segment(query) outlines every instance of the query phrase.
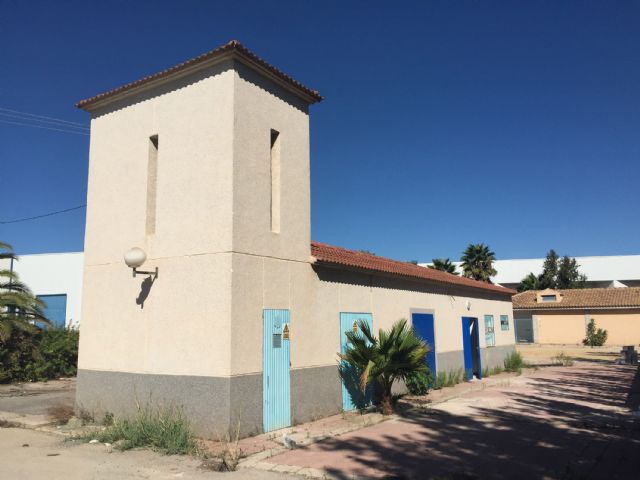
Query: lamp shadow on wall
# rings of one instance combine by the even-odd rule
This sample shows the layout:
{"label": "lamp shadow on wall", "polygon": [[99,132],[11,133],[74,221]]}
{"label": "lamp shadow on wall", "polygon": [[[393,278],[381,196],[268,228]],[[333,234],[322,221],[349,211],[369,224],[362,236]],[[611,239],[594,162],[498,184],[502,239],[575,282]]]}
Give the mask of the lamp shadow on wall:
{"label": "lamp shadow on wall", "polygon": [[144,304],[149,295],[154,282],[155,282],[155,277],[149,276],[143,280],[141,284],[140,293],[136,299],[136,303],[142,309],[144,308]]}

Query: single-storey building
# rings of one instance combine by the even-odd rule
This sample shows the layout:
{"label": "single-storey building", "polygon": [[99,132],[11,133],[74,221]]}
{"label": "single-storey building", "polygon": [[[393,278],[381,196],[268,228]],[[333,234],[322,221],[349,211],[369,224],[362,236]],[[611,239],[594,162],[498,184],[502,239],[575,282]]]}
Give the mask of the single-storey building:
{"label": "single-storey building", "polygon": [[[272,66],[235,41],[179,65],[80,102],[78,106],[92,114],[77,405],[96,414],[134,412],[137,403],[170,403],[182,407],[201,435],[216,435],[239,423],[243,435],[271,430],[358,407],[358,393],[339,379],[337,354],[345,344],[345,332],[357,327],[359,319],[385,330],[402,317],[409,319],[433,348],[428,361],[436,372],[460,369],[480,377],[482,368],[499,365],[515,346],[511,302],[512,290],[397,261],[310,241],[309,107],[322,97]],[[126,251],[134,275],[122,259]]]}
{"label": "single-storey building", "polygon": [[608,331],[607,345],[640,345],[640,287],[629,287],[627,288],[600,288],[584,289],[529,291],[518,294],[513,297],[513,306],[517,341],[523,343],[556,344],[581,344],[586,335],[587,324],[593,319],[598,327]]}

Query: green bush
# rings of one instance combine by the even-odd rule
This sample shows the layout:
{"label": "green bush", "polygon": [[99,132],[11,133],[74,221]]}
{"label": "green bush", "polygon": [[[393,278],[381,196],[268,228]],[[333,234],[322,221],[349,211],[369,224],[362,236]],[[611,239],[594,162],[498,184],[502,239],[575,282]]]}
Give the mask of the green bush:
{"label": "green bush", "polygon": [[594,319],[591,319],[587,326],[587,331],[586,338],[582,340],[584,345],[593,347],[596,346],[603,346],[606,342],[608,335],[607,331],[600,328],[596,329],[596,324]]}
{"label": "green bush", "polygon": [[76,375],[78,350],[79,332],[73,329],[51,327],[33,332],[14,331],[9,339],[0,343],[0,383],[22,382],[29,381],[40,381]]}
{"label": "green bush", "polygon": [[111,443],[120,450],[125,450],[142,447],[150,448],[168,455],[179,454],[191,454],[196,453],[198,445],[191,426],[181,409],[170,407],[160,407],[146,406],[139,407],[136,415],[132,418],[115,419],[112,425],[100,432],[86,435],[84,439],[88,441],[94,439],[104,443]]}
{"label": "green bush", "polygon": [[495,366],[491,373],[492,375],[496,375],[501,373],[505,370],[500,366]]}
{"label": "green bush", "polygon": [[524,366],[524,362],[520,353],[514,351],[505,357],[504,362],[504,370],[508,372],[514,372],[521,373],[522,369]]}
{"label": "green bush", "polygon": [[426,372],[422,371],[415,371],[410,373],[407,378],[406,383],[407,388],[410,394],[415,395],[426,395],[434,382],[434,380],[430,370]]}

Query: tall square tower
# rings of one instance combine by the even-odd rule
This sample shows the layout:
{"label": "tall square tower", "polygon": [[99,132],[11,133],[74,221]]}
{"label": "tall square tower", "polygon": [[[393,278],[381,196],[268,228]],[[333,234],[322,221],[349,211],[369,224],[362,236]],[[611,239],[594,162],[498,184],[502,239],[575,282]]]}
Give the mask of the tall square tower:
{"label": "tall square tower", "polygon": [[[245,278],[265,274],[264,261],[310,263],[309,105],[322,100],[318,93],[305,87],[233,41],[224,46],[176,66],[79,103],[78,107],[91,113],[91,132],[82,316],[77,395],[77,406],[98,414],[132,412],[139,403],[182,405],[202,434],[221,432],[238,416],[245,416],[247,433],[260,423],[255,418],[256,398],[245,391],[256,389],[261,367],[243,358],[243,350],[260,349],[261,334],[252,336],[252,330],[262,332],[261,318],[242,319],[242,285]],[[158,269],[158,275],[132,276],[122,257],[132,246],[146,251],[144,270]]]}

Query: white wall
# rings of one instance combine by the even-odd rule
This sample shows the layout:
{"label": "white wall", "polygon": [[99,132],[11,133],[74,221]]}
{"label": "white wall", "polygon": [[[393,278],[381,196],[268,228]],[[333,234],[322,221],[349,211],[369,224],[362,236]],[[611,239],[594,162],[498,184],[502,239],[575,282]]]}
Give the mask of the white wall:
{"label": "white wall", "polygon": [[[611,282],[611,285],[601,285],[614,287],[633,286],[640,278],[640,255],[623,255],[619,256],[600,256],[574,257],[579,266],[579,270],[587,276],[588,282]],[[542,274],[544,258],[536,259],[518,259],[496,260],[494,266],[498,273],[492,278],[493,282],[502,285],[510,285],[517,284],[532,271],[535,275]],[[460,262],[453,262],[459,272],[461,272]],[[425,262],[422,266],[428,266]]]}
{"label": "white wall", "polygon": [[[72,253],[54,253],[25,255],[19,256],[13,268],[20,278],[32,291],[36,295],[50,295],[67,294],[66,321],[66,326],[78,326],[80,322],[82,288],[83,260],[84,255],[81,251]],[[1,267],[9,269],[9,261],[3,261]]]}

